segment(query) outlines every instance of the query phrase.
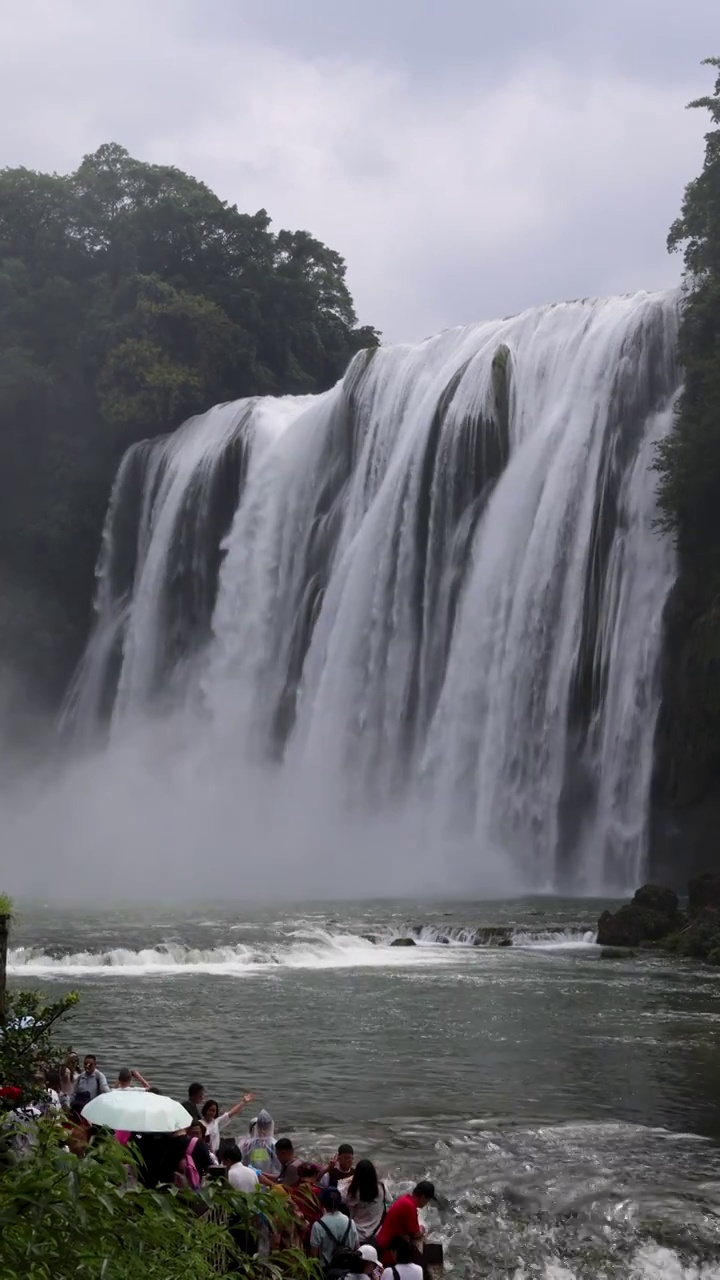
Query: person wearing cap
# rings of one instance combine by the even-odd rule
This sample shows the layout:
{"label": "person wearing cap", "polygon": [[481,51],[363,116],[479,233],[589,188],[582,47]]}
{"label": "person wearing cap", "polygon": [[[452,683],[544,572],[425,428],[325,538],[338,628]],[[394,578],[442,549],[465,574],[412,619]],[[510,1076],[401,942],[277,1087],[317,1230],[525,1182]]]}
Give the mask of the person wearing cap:
{"label": "person wearing cap", "polygon": [[361,1244],[358,1251],[364,1261],[363,1269],[361,1273],[371,1277],[374,1280],[379,1280],[382,1269],[377,1250],[373,1245],[367,1244]]}
{"label": "person wearing cap", "polygon": [[435,1199],[435,1188],[433,1182],[423,1181],[417,1184],[412,1193],[401,1196],[390,1206],[377,1234],[377,1244],[381,1260],[385,1263],[394,1257],[393,1243],[396,1237],[406,1237],[416,1248],[421,1245],[425,1231],[419,1222],[418,1210],[425,1208],[428,1203]]}

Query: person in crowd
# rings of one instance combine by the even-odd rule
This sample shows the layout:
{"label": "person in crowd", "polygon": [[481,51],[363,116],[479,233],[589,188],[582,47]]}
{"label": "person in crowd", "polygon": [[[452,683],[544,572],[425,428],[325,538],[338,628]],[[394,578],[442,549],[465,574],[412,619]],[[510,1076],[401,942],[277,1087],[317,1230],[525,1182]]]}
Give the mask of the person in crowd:
{"label": "person in crowd", "polygon": [[[228,1183],[235,1191],[250,1195],[256,1190],[259,1184],[258,1176],[254,1170],[243,1164],[239,1146],[233,1141],[223,1140],[220,1150],[220,1162],[225,1169]],[[253,1256],[257,1253],[259,1244],[259,1230],[262,1226],[260,1215],[249,1216],[237,1208],[229,1217],[228,1228],[236,1246],[241,1253]]]}
{"label": "person in crowd", "polygon": [[139,1135],[136,1145],[140,1159],[139,1164],[139,1180],[141,1185],[148,1189],[172,1186],[176,1175],[179,1171],[189,1143],[188,1136],[181,1134],[162,1134],[144,1133]]}
{"label": "person in crowd", "polygon": [[374,1164],[370,1160],[362,1159],[356,1165],[353,1176],[345,1192],[344,1198],[347,1211],[357,1227],[360,1243],[373,1242],[385,1219],[387,1208],[387,1195],[385,1185],[379,1181]]}
{"label": "person in crowd", "polygon": [[62,1081],[60,1071],[56,1068],[52,1068],[46,1073],[45,1080],[46,1087],[51,1109],[56,1111],[60,1111],[63,1105],[61,1101],[62,1087]]}
{"label": "person in crowd", "polygon": [[93,1099],[100,1094],[109,1092],[109,1087],[106,1077],[97,1067],[97,1057],[93,1054],[86,1054],[83,1063],[83,1070],[76,1079],[73,1090],[72,1099],[73,1104],[76,1108],[81,1095],[87,1095],[83,1104]]}
{"label": "person in crowd", "polygon": [[252,1192],[257,1189],[259,1182],[258,1176],[254,1170],[243,1163],[242,1153],[237,1144],[230,1142],[223,1142],[220,1152],[220,1162],[227,1171],[227,1179],[230,1186],[241,1192]]}
{"label": "person in crowd", "polygon": [[354,1173],[354,1149],[349,1143],[343,1143],[339,1145],[337,1153],[331,1159],[321,1181],[322,1188],[336,1187],[342,1182],[350,1180]]}
{"label": "person in crowd", "polygon": [[59,1068],[61,1083],[61,1088],[59,1092],[62,1107],[69,1107],[80,1072],[80,1062],[77,1053],[71,1052]]}
{"label": "person in crowd", "polygon": [[189,1085],[187,1101],[183,1104],[194,1120],[198,1120],[202,1119],[200,1109],[204,1101],[205,1091],[204,1087],[201,1083],[195,1082]]}
{"label": "person in crowd", "polygon": [[205,1126],[206,1134],[206,1140],[212,1152],[217,1155],[220,1146],[221,1132],[230,1122],[253,1098],[252,1093],[245,1093],[239,1102],[220,1114],[218,1101],[211,1099],[204,1102],[201,1109],[201,1118]]}
{"label": "person in crowd", "polygon": [[422,1266],[412,1260],[416,1251],[414,1245],[404,1236],[397,1236],[392,1239],[390,1246],[395,1262],[387,1266],[382,1272],[381,1280],[423,1280],[424,1275]]}
{"label": "person in crowd", "polygon": [[314,1224],[322,1215],[322,1207],[320,1201],[321,1189],[318,1183],[323,1169],[312,1162],[301,1162],[298,1168],[298,1183],[289,1192],[301,1223],[299,1234],[299,1247],[308,1248],[311,1229]]}
{"label": "person in crowd", "polygon": [[292,1141],[288,1138],[280,1138],[275,1145],[276,1157],[280,1165],[280,1170],[274,1178],[275,1183],[289,1189],[297,1186],[299,1179],[299,1172],[302,1162],[296,1155]]}
{"label": "person in crowd", "polygon": [[240,1144],[244,1164],[253,1168],[258,1172],[274,1177],[278,1175],[281,1167],[276,1155],[274,1133],[274,1123],[270,1114],[262,1108],[256,1118],[251,1122],[248,1137],[244,1138]]}
{"label": "person in crowd", "polygon": [[363,1260],[362,1274],[369,1276],[374,1280],[379,1280],[382,1272],[382,1267],[379,1261],[377,1250],[374,1246],[368,1243],[360,1243],[359,1252]]}
{"label": "person in crowd", "polygon": [[422,1181],[417,1184],[412,1193],[399,1197],[388,1209],[381,1227],[377,1233],[377,1245],[381,1260],[385,1263],[392,1258],[392,1242],[396,1237],[405,1236],[416,1248],[421,1245],[425,1231],[418,1220],[418,1210],[424,1208],[431,1201],[435,1199],[435,1187],[430,1181]]}
{"label": "person in crowd", "polygon": [[72,1154],[78,1157],[84,1156],[90,1139],[91,1129],[89,1122],[85,1121],[78,1110],[69,1107],[63,1121],[63,1127],[66,1132],[67,1145]]}
{"label": "person in crowd", "polygon": [[125,1067],[119,1070],[118,1078],[114,1088],[121,1089],[127,1089],[136,1087],[134,1082],[142,1089],[148,1091],[151,1086],[137,1070]]}
{"label": "person in crowd", "polygon": [[207,1143],[205,1127],[201,1120],[192,1123],[187,1130],[187,1135],[192,1143],[191,1153],[201,1178],[204,1178],[210,1168],[217,1166],[218,1162]]}
{"label": "person in crowd", "polygon": [[342,1198],[338,1188],[327,1188],[322,1192],[321,1201],[323,1212],[322,1217],[314,1223],[310,1235],[310,1255],[320,1259],[326,1270],[332,1266],[335,1259],[341,1252],[358,1249],[358,1234],[354,1223],[342,1210]]}

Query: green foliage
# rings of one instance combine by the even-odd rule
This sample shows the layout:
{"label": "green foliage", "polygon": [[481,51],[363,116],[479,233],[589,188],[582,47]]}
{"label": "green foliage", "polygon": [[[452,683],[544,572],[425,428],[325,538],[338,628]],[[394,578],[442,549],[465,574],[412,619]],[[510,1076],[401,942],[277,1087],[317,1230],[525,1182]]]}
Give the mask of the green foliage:
{"label": "green foliage", "polygon": [[687,186],[679,218],[670,229],[669,250],[683,249],[685,280],[680,329],[680,356],[684,370],[684,388],[678,403],[673,431],[658,447],[655,465],[659,473],[660,525],[677,543],[681,570],[666,613],[666,658],[663,705],[658,732],[658,792],[675,805],[692,805],[717,792],[720,784],[720,57],[706,60],[718,71],[712,93],[689,104],[709,112],[712,124],[707,136],[703,172]]}
{"label": "green foliage", "polygon": [[[681,214],[671,228],[667,246],[672,250],[683,247],[686,279],[680,334],[680,353],[685,372],[685,383],[672,434],[659,446],[657,461],[660,478],[659,497],[664,528],[675,535],[681,554],[700,555],[716,575],[720,569],[720,424],[720,71],[712,95],[695,100],[689,107],[709,110],[714,127],[707,134],[703,173],[686,187]],[[720,58],[707,59],[708,64],[720,69]]]}
{"label": "green foliage", "polygon": [[4,917],[7,919],[11,919],[13,915],[13,903],[11,898],[7,895],[3,893],[0,893],[0,917]]}
{"label": "green foliage", "polygon": [[73,175],[48,175],[21,168],[0,170],[0,541],[7,619],[0,658],[22,654],[42,694],[61,691],[84,639],[90,611],[95,559],[110,486],[121,455],[130,443],[175,428],[183,418],[221,401],[246,395],[322,391],[339,378],[356,350],[377,345],[379,335],[369,327],[358,327],[341,256],[303,231],[271,232],[268,213],[242,214],[192,177],[171,166],[144,164],[113,143],[86,157]]}
{"label": "green foliage", "polygon": [[[57,1025],[78,1003],[78,994],[70,993],[51,1003],[46,1003],[42,994],[36,991],[12,990],[8,993],[4,1027],[0,1035],[0,1083],[14,1085],[22,1090],[24,1102],[44,1093],[44,1083],[37,1080],[38,1073],[64,1060],[68,1050],[56,1040]],[[3,1105],[14,1106],[0,1097],[0,1113]]]}
{"label": "green foliage", "polygon": [[252,1229],[261,1214],[273,1234],[287,1228],[292,1218],[291,1204],[282,1194],[268,1190],[249,1198],[221,1185],[198,1194],[177,1191],[151,1192],[130,1186],[127,1171],[134,1168],[134,1155],[111,1138],[94,1139],[85,1156],[79,1159],[64,1148],[62,1127],[50,1118],[38,1124],[36,1148],[16,1163],[0,1171],[0,1233],[3,1280],[167,1280],[216,1280],[218,1275],[231,1274],[251,1280],[272,1280],[288,1274],[301,1280],[320,1280],[317,1265],[295,1249],[272,1253],[265,1259],[239,1254],[227,1226],[231,1216],[241,1229]]}

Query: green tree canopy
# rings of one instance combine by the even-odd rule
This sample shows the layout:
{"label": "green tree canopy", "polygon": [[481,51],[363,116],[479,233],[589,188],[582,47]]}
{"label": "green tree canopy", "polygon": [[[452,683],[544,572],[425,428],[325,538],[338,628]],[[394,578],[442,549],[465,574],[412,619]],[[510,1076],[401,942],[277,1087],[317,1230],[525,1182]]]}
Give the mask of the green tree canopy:
{"label": "green tree canopy", "polygon": [[667,243],[671,251],[683,248],[686,292],[683,302],[679,353],[685,370],[685,382],[672,434],[659,448],[658,463],[661,479],[659,494],[664,526],[675,535],[681,554],[699,556],[704,566],[711,564],[715,574],[720,568],[720,422],[720,58],[711,58],[705,63],[718,69],[713,94],[695,100],[689,107],[708,110],[713,126],[706,135],[705,161],[701,174],[687,186],[680,216],[672,226]]}
{"label": "green tree canopy", "polygon": [[379,342],[375,329],[358,326],[342,257],[304,231],[272,231],[265,209],[248,215],[218,198],[205,184],[173,167],[143,163],[114,143],[86,156],[73,175],[42,174],[24,168],[0,170],[0,537],[6,640],[0,661],[23,654],[30,679],[52,694],[60,692],[80,651],[89,619],[94,565],[109,489],[121,455],[131,442],[175,428],[186,417],[221,401],[249,395],[322,391],[336,382],[356,351]]}
{"label": "green tree canopy", "polygon": [[675,538],[679,556],[679,574],[666,611],[666,653],[662,707],[659,725],[656,782],[658,795],[672,806],[687,806],[720,796],[720,57],[706,60],[717,71],[713,92],[689,104],[709,112],[711,124],[706,140],[703,170],[686,188],[680,216],[672,226],[668,242],[670,250],[683,249],[685,280],[680,329],[680,356],[684,371],[684,384],[671,433],[659,446],[656,464],[660,474],[659,495],[662,527]]}

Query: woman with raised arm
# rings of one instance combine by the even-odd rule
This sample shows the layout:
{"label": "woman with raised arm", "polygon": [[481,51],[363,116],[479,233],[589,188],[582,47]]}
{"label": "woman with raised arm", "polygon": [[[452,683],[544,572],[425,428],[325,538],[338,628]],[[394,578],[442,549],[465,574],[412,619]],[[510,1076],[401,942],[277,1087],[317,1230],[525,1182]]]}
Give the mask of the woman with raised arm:
{"label": "woman with raised arm", "polygon": [[238,1102],[221,1114],[217,1101],[210,1099],[205,1102],[201,1109],[201,1116],[205,1129],[205,1139],[213,1155],[217,1155],[220,1146],[221,1136],[221,1130],[225,1129],[232,1119],[236,1115],[253,1099],[254,1095],[246,1092]]}

